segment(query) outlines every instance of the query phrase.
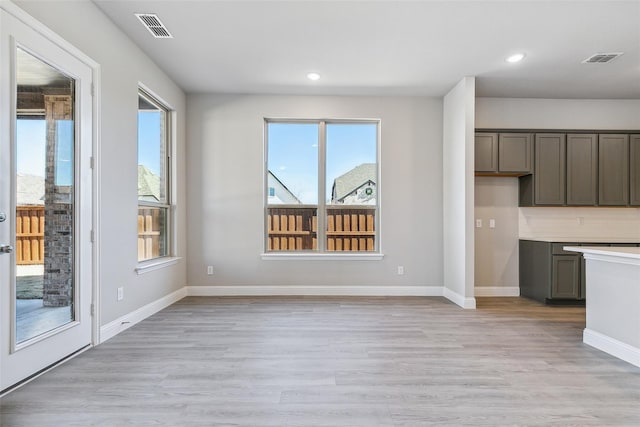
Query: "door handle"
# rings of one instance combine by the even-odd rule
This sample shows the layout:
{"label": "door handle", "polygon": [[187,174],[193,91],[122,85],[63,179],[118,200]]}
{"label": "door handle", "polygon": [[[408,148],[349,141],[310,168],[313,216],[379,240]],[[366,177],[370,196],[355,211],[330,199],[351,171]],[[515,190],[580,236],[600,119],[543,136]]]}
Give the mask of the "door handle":
{"label": "door handle", "polygon": [[6,253],[8,254],[13,252],[13,247],[9,245],[0,245],[0,254]]}

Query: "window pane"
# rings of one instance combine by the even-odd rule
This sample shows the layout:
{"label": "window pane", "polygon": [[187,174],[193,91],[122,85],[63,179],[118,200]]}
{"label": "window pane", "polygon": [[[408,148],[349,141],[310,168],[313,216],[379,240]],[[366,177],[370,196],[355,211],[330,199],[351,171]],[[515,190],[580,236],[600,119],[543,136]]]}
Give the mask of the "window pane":
{"label": "window pane", "polygon": [[326,251],[375,251],[375,217],[376,213],[378,172],[377,159],[377,124],[371,123],[327,124],[326,129],[326,192],[327,196],[326,223]]}
{"label": "window pane", "polygon": [[167,109],[151,97],[141,91],[139,95],[138,126],[138,198],[139,202],[138,211],[138,261],[142,261],[170,255],[169,244],[169,209],[170,203],[168,185],[169,168],[168,159],[168,116]]}
{"label": "window pane", "polygon": [[326,192],[328,204],[353,205],[376,205],[377,163],[377,125],[373,123],[351,124],[327,124],[326,129],[327,136],[326,145]]}
{"label": "window pane", "polygon": [[168,208],[164,207],[145,207],[139,206],[138,211],[138,261],[146,260],[160,257],[168,255],[167,244],[167,226]]}
{"label": "window pane", "polygon": [[166,112],[141,95],[139,101],[138,124],[138,199],[142,201],[167,203],[166,158],[165,130],[166,126]]}
{"label": "window pane", "polygon": [[268,187],[273,187],[275,195],[268,198],[268,204],[304,204],[317,205],[318,201],[318,124],[268,123]]}
{"label": "window pane", "polygon": [[267,224],[267,251],[317,250],[318,161],[318,124],[284,123],[268,123],[268,154],[267,201],[268,205]]}

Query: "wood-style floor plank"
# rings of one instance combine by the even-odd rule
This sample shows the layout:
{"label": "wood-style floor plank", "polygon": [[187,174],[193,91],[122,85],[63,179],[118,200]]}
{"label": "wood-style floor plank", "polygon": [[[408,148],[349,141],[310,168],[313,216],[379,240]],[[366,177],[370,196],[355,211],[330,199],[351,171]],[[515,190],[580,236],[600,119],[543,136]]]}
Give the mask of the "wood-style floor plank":
{"label": "wood-style floor plank", "polygon": [[521,298],[478,298],[478,310],[463,310],[442,298],[400,297],[278,297],[218,298],[190,297],[179,302],[0,399],[0,426],[398,426],[459,425],[480,426],[518,425],[545,426],[640,426],[640,369],[583,344],[584,307],[549,307]]}

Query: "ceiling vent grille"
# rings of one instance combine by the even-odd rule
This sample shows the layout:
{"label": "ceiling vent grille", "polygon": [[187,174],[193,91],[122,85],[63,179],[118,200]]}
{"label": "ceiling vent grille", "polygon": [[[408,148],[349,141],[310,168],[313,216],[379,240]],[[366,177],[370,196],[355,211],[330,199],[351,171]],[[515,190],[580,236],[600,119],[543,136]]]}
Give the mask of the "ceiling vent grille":
{"label": "ceiling vent grille", "polygon": [[135,15],[150,32],[155,38],[174,38],[160,20],[157,15],[153,14],[136,13]]}
{"label": "ceiling vent grille", "polygon": [[597,63],[601,64],[604,63],[608,63],[612,61],[623,54],[623,52],[614,52],[612,53],[597,53],[582,61],[582,63]]}

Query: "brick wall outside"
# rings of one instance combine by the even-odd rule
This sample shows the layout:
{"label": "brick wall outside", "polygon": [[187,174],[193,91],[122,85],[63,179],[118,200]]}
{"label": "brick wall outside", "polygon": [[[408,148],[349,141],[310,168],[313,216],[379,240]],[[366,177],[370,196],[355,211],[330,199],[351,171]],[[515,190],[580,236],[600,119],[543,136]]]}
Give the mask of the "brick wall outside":
{"label": "brick wall outside", "polygon": [[60,307],[72,305],[73,297],[73,215],[74,207],[73,202],[74,198],[72,186],[57,186],[55,180],[56,156],[57,120],[73,120],[73,104],[71,95],[45,95],[45,113],[47,124],[46,170],[45,189],[44,271],[44,285],[43,306],[48,307]]}

